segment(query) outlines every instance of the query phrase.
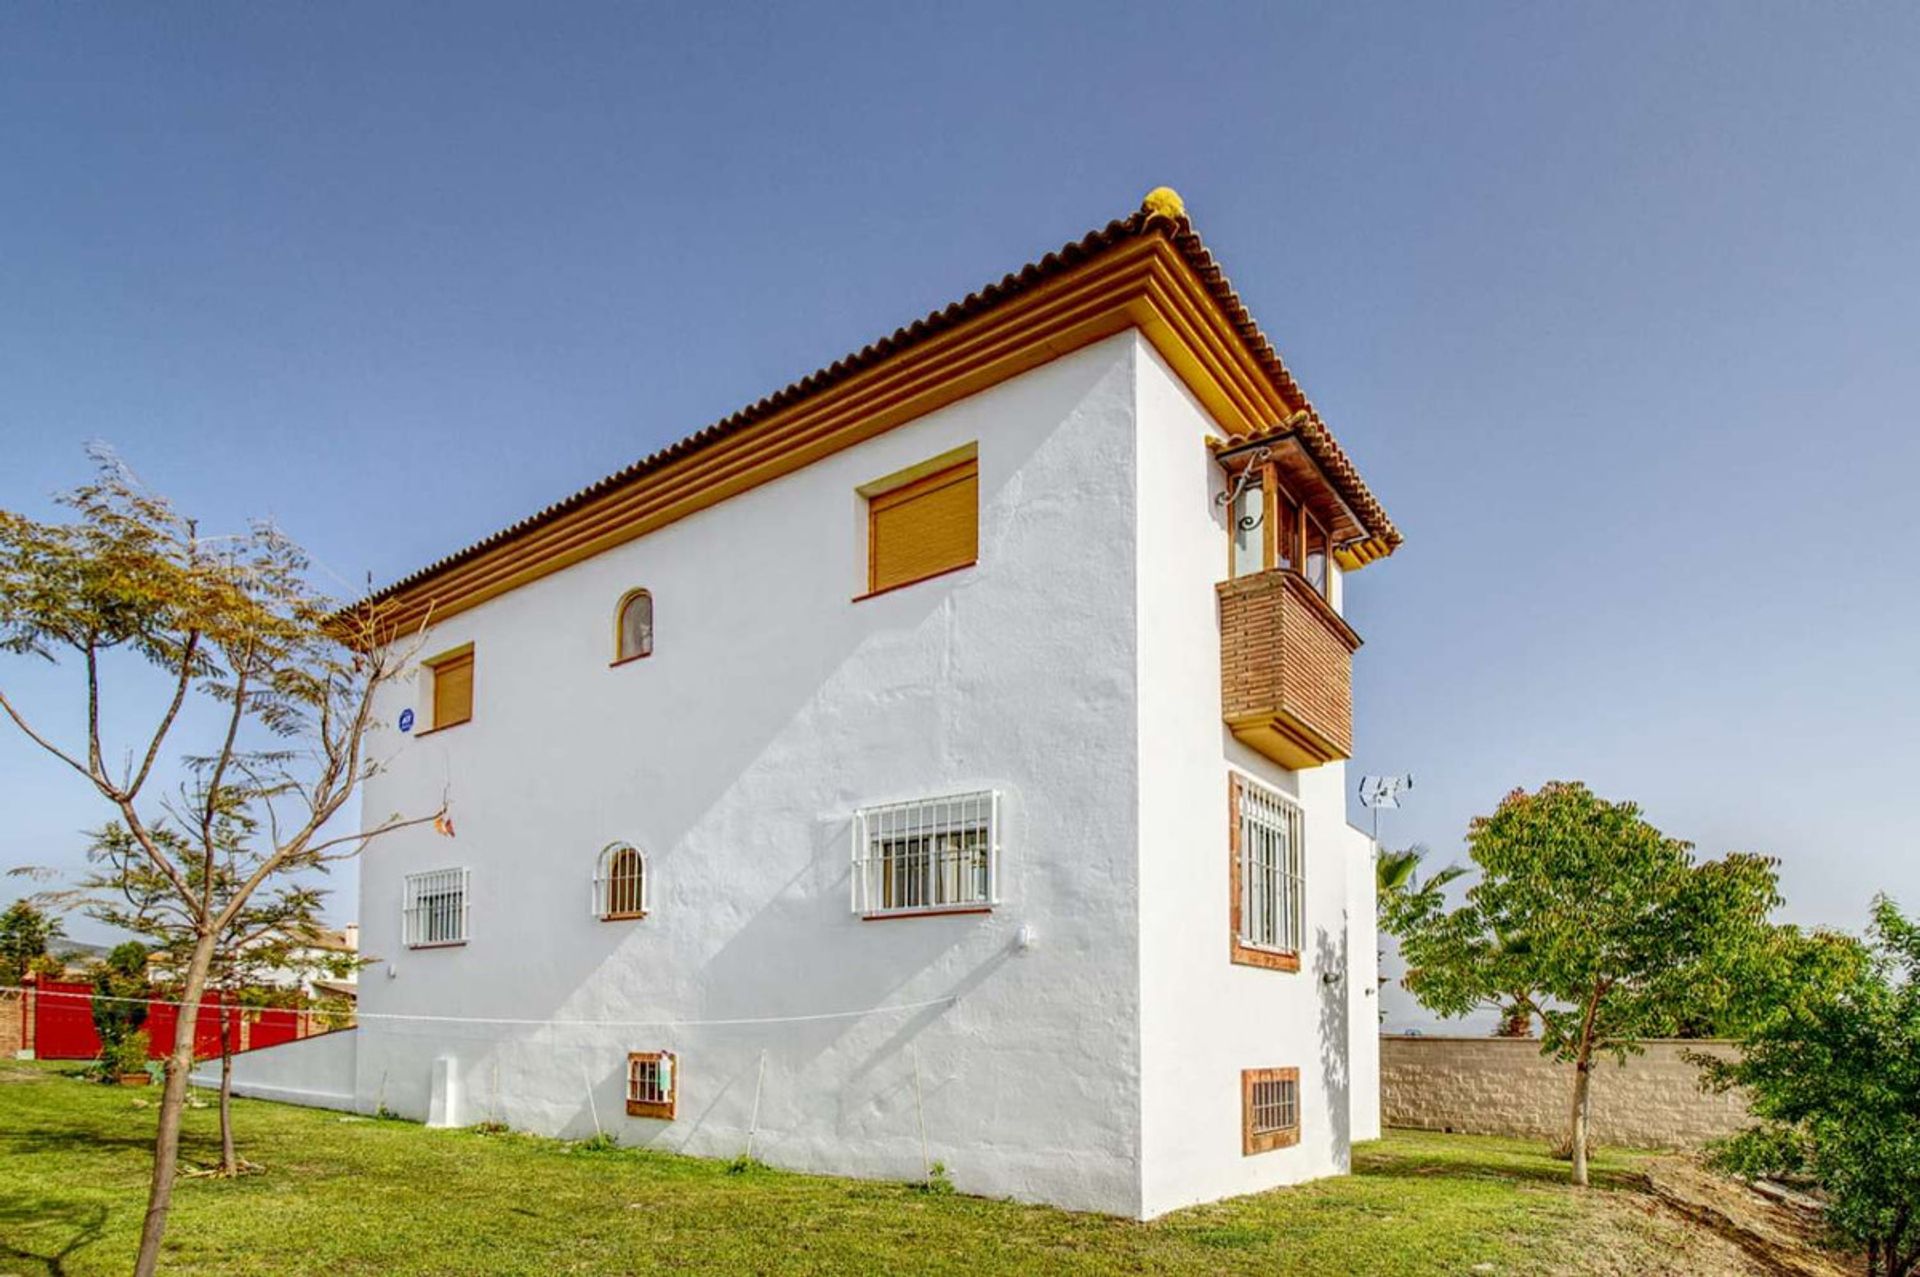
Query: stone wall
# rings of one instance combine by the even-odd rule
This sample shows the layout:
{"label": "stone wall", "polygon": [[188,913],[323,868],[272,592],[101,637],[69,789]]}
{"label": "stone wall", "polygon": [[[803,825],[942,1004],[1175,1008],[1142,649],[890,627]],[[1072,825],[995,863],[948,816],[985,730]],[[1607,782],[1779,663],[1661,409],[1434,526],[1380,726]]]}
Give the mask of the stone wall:
{"label": "stone wall", "polygon": [[[1567,1130],[1572,1067],[1540,1056],[1538,1040],[1487,1038],[1382,1036],[1382,1119],[1384,1126],[1556,1139]],[[1683,1058],[1684,1051],[1699,1050],[1725,1056],[1734,1048],[1723,1042],[1661,1040],[1647,1043],[1644,1053],[1617,1065],[1610,1056],[1596,1064],[1592,1090],[1593,1137],[1597,1143],[1642,1147],[1692,1147],[1742,1128],[1749,1122],[1744,1101],[1737,1092],[1721,1095],[1701,1091],[1697,1068]]]}

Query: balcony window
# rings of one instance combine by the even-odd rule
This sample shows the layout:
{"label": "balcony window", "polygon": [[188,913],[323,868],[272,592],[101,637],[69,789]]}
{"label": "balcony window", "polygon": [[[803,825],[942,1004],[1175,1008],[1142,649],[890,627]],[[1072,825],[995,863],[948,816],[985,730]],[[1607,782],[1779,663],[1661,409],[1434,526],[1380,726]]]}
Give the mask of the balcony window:
{"label": "balcony window", "polygon": [[1263,571],[1266,567],[1264,547],[1265,492],[1255,477],[1241,489],[1234,500],[1231,515],[1231,544],[1232,576],[1239,577]]}
{"label": "balcony window", "polygon": [[1225,462],[1228,488],[1221,501],[1229,506],[1230,576],[1235,579],[1270,570],[1299,571],[1323,598],[1330,598],[1333,537],[1323,512],[1324,498],[1297,474],[1275,463],[1271,449],[1260,449]]}

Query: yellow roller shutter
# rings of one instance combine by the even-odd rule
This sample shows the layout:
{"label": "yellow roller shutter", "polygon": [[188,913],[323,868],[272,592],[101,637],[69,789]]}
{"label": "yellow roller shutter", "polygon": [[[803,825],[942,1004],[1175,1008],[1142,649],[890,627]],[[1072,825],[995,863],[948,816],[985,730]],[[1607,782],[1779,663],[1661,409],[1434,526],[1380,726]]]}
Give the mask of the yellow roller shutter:
{"label": "yellow roller shutter", "polygon": [[875,592],[920,580],[976,562],[978,551],[978,460],[971,459],[869,499],[870,546],[868,590]]}
{"label": "yellow roller shutter", "polygon": [[473,668],[474,650],[469,647],[434,661],[431,666],[433,681],[433,728],[437,729],[469,721],[472,716]]}

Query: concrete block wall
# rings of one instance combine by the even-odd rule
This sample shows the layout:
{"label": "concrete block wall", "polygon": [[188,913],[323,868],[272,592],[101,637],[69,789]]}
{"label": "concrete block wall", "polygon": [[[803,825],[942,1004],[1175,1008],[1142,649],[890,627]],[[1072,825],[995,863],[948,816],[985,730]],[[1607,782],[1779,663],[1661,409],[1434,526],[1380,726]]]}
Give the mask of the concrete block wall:
{"label": "concrete block wall", "polygon": [[[1568,1130],[1573,1067],[1542,1056],[1539,1041],[1530,1039],[1383,1036],[1381,1040],[1381,1097],[1383,1126],[1556,1139]],[[1736,1048],[1725,1042],[1659,1040],[1647,1043],[1644,1052],[1617,1065],[1609,1055],[1596,1063],[1592,1091],[1593,1137],[1597,1143],[1636,1147],[1695,1147],[1751,1124],[1744,1098],[1737,1092],[1716,1095],[1700,1090],[1698,1069],[1683,1057],[1690,1050],[1726,1056]]]}

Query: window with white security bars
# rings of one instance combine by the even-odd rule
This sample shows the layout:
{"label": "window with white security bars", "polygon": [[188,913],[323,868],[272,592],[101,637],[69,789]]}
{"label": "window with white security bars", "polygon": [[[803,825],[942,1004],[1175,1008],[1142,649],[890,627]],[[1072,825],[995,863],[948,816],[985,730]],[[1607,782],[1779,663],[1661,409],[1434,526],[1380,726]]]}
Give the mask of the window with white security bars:
{"label": "window with white security bars", "polygon": [[1304,856],[1302,811],[1295,801],[1249,778],[1235,774],[1232,785],[1233,917],[1233,959],[1246,964],[1297,970],[1304,928]]}
{"label": "window with white security bars", "polygon": [[852,905],[854,912],[866,917],[991,908],[997,901],[999,837],[999,794],[991,790],[863,808],[856,812],[853,823]]}
{"label": "window with white security bars", "polygon": [[463,867],[406,875],[403,911],[403,938],[406,945],[413,948],[464,943],[468,937],[468,870]]}

